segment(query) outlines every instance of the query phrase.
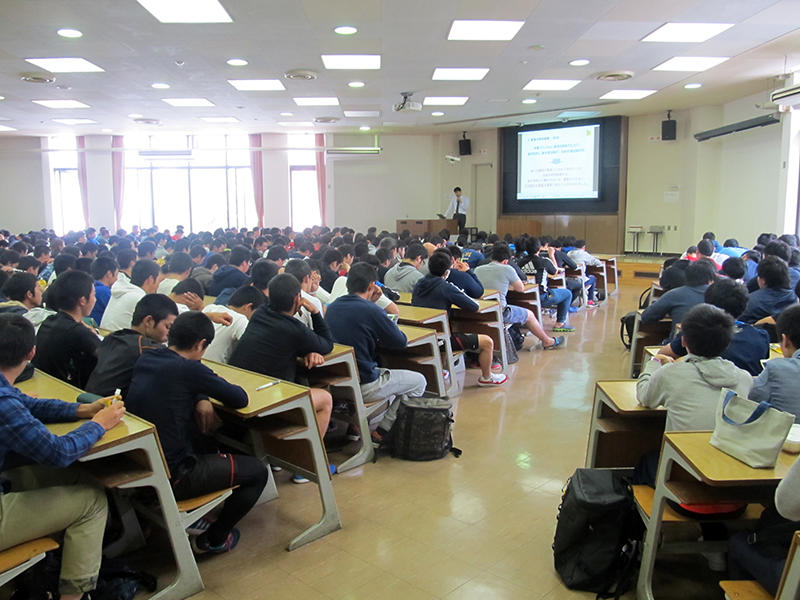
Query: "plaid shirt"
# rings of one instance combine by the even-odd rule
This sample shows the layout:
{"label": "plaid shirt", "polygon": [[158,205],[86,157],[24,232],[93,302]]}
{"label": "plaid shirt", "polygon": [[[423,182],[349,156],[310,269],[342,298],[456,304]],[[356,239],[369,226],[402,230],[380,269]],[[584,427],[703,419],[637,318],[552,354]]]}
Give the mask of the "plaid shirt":
{"label": "plaid shirt", "polygon": [[13,386],[0,373],[0,470],[5,463],[7,455],[11,452],[21,455],[38,463],[56,467],[65,467],[74,462],[88,451],[105,434],[104,427],[90,420],[66,435],[58,436],[49,432],[43,423],[50,422],[67,422],[76,420],[77,403],[50,399],[41,399],[28,396]]}

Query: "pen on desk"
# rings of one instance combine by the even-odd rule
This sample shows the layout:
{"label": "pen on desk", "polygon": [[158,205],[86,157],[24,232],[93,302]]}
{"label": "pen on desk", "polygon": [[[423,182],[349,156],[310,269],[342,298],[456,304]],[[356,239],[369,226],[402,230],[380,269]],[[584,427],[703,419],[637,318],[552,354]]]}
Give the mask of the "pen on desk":
{"label": "pen on desk", "polygon": [[116,387],[113,397],[111,401],[111,404],[115,404],[117,402],[121,400],[121,389]]}
{"label": "pen on desk", "polygon": [[276,380],[263,385],[256,388],[256,391],[261,391],[265,389],[269,388],[280,383],[280,380]]}

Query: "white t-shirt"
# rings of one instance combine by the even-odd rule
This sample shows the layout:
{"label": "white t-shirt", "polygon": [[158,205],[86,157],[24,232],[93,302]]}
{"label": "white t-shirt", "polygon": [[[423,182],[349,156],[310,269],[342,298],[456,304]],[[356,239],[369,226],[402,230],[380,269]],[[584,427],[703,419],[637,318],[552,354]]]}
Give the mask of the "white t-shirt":
{"label": "white t-shirt", "polygon": [[235,346],[246,330],[249,320],[243,315],[225,306],[212,304],[207,306],[203,309],[203,313],[227,313],[233,318],[233,322],[230,326],[214,323],[215,335],[214,339],[205,351],[204,358],[213,361],[227,364],[231,354]]}
{"label": "white t-shirt", "polygon": [[[306,308],[301,308],[300,312],[294,315],[296,319],[297,319],[313,330],[313,323],[310,312]],[[300,291],[303,298],[311,302],[321,314],[323,313],[322,302],[316,297],[302,290]]]}
{"label": "white t-shirt", "polygon": [[162,280],[157,289],[157,293],[162,294],[169,296],[172,292],[174,288],[180,281],[176,279],[171,278],[167,278]]}
{"label": "white t-shirt", "polygon": [[[347,276],[339,276],[337,279],[331,289],[329,303],[333,302],[340,297],[348,294],[346,284],[347,280]],[[375,302],[376,305],[383,310],[392,303],[386,296],[382,294]]]}

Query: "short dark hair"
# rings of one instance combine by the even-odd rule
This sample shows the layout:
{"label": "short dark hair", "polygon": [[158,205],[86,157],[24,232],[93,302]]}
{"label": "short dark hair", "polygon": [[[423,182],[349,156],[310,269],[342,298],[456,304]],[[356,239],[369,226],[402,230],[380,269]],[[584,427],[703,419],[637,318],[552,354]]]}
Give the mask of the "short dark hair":
{"label": "short dark hair", "polygon": [[453,190],[454,193],[458,191],[462,191],[460,187],[456,186]]}
{"label": "short dark hair", "polygon": [[74,255],[66,253],[59,253],[53,261],[54,271],[57,276],[62,274],[75,267],[77,259]]}
{"label": "short dark hair", "polygon": [[251,259],[251,251],[246,246],[242,245],[235,245],[231,251],[229,259],[229,264],[237,267],[241,265],[242,263],[247,262],[249,263]]}
{"label": "short dark hair", "polygon": [[34,347],[36,335],[32,323],[20,314],[0,314],[0,338],[3,342],[0,346],[0,368],[9,368],[16,367],[23,362]]}
{"label": "short dark hair", "polygon": [[195,245],[190,247],[189,251],[189,255],[191,258],[206,257],[207,252],[204,246],[200,244]]}
{"label": "short dark hair", "polygon": [[266,259],[258,259],[253,265],[251,271],[251,277],[252,285],[257,289],[262,291],[266,289],[273,278],[278,274],[280,269],[276,263]]}
{"label": "short dark hair", "polygon": [[34,247],[33,256],[38,259],[40,257],[46,254],[51,254],[51,248],[46,245],[38,245]]}
{"label": "short dark hair", "polygon": [[428,257],[427,251],[423,245],[419,243],[413,243],[408,246],[405,255],[405,259],[410,260],[414,260],[420,257],[424,259]]}
{"label": "short dark hair", "polygon": [[791,344],[796,348],[800,348],[800,305],[795,305],[787,308],[781,312],[776,321],[776,329],[778,337],[785,333]]}
{"label": "short dark hair", "polygon": [[452,262],[452,256],[448,253],[435,251],[428,260],[428,269],[431,275],[437,277],[441,277],[450,269]]}
{"label": "short dark hair", "polygon": [[211,253],[205,260],[205,267],[209,269],[215,265],[219,267],[223,266],[227,263],[224,257],[217,253]]}
{"label": "short dark hair", "polygon": [[768,255],[776,256],[788,262],[791,256],[791,247],[786,242],[778,240],[773,240],[766,244],[763,254]]}
{"label": "short dark hair", "polygon": [[2,286],[2,293],[10,300],[21,302],[24,301],[28,292],[33,294],[37,285],[37,277],[30,273],[25,272],[21,273],[14,273]]}
{"label": "short dark hair", "polygon": [[138,256],[141,258],[154,253],[156,249],[155,243],[146,240],[141,242],[138,248]]}
{"label": "short dark hair", "polygon": [[280,312],[286,312],[292,309],[295,299],[301,290],[300,283],[297,278],[290,274],[284,273],[276,276],[270,281],[268,287],[270,307],[274,310]]}
{"label": "short dark hair", "polygon": [[375,255],[379,262],[382,263],[391,260],[392,255],[392,251],[386,247],[380,247],[376,249]]}
{"label": "short dark hair", "polygon": [[341,263],[343,259],[342,253],[335,249],[331,248],[325,252],[323,260],[326,266],[328,266],[333,263]]}
{"label": "short dark hair", "polygon": [[702,239],[707,240],[715,240],[716,238],[714,233],[710,231],[703,233]]}
{"label": "short dark hair", "polygon": [[131,284],[141,287],[147,279],[152,277],[157,279],[160,273],[160,269],[157,263],[149,259],[139,259],[132,268],[131,273]]}
{"label": "short dark hair", "polygon": [[768,288],[790,288],[790,281],[788,267],[785,261],[774,255],[767,255],[758,263],[757,270],[757,276],[763,280]]}
{"label": "short dark hair", "polygon": [[120,250],[117,254],[117,261],[120,269],[124,269],[129,268],[132,264],[136,262],[138,256],[135,250],[128,248]]}
{"label": "short dark hair", "polygon": [[736,320],[744,311],[748,302],[748,292],[746,286],[731,279],[721,278],[716,281],[705,290],[704,297],[704,302],[722,309]]}
{"label": "short dark hair", "polygon": [[178,315],[170,329],[168,337],[168,342],[169,346],[173,346],[180,350],[189,350],[201,340],[205,340],[205,348],[214,340],[214,326],[210,319],[204,314],[198,311],[188,311]]}
{"label": "short dark hair", "polygon": [[689,310],[682,320],[681,329],[687,348],[691,353],[701,357],[712,358],[720,356],[730,344],[734,330],[734,320],[732,316],[718,307],[703,303],[696,306]]}
{"label": "short dark hair", "polygon": [[267,302],[265,295],[261,291],[250,285],[243,285],[232,294],[227,304],[234,307],[241,307],[251,303],[254,309]]}
{"label": "short dark hair", "polygon": [[301,284],[305,277],[311,275],[311,269],[304,259],[290,259],[284,266],[284,272],[293,275]]}
{"label": "short dark hair", "polygon": [[746,271],[744,261],[740,258],[736,257],[732,257],[725,260],[722,265],[722,273],[733,279],[741,279],[744,275]]}
{"label": "short dark hair", "polygon": [[137,326],[141,324],[145,317],[151,316],[155,323],[159,323],[170,315],[178,315],[178,309],[176,303],[166,295],[154,293],[152,294],[147,294],[138,301],[134,309],[132,317],[132,325]]}
{"label": "short dark hair", "polygon": [[491,254],[491,261],[501,262],[505,260],[510,260],[512,255],[510,249],[507,244],[503,243],[497,243],[492,247]]}
{"label": "short dark hair", "polygon": [[79,270],[91,275],[91,270],[94,259],[84,256],[77,259],[75,265],[74,270]]}
{"label": "short dark hair", "polygon": [[377,272],[375,267],[364,262],[360,262],[354,264],[349,270],[346,283],[348,293],[353,294],[358,294],[366,292],[370,284],[377,281]]}
{"label": "short dark hair", "polygon": [[201,283],[197,280],[189,277],[175,285],[172,290],[172,294],[178,295],[186,293],[193,293],[201,298],[204,296],[204,289]]}
{"label": "short dark hair", "polygon": [[699,254],[709,257],[713,254],[714,250],[714,246],[712,242],[708,239],[704,237],[697,245],[697,249]]}
{"label": "short dark hair", "polygon": [[686,285],[691,286],[696,286],[706,284],[714,280],[716,273],[716,269],[706,261],[696,261],[688,265],[685,270],[686,274]]}
{"label": "short dark hair", "polygon": [[319,273],[323,272],[322,271],[322,268],[320,264],[317,260],[309,259],[308,260],[304,260],[304,261],[309,267],[312,273],[315,271]]}
{"label": "short dark hair", "polygon": [[180,274],[190,270],[195,266],[189,254],[182,252],[176,252],[168,258],[165,264],[165,273],[173,273]]}
{"label": "short dark hair", "polygon": [[41,266],[41,262],[32,256],[26,255],[20,257],[17,268],[20,270],[25,271],[31,267],[35,267],[38,271]]}
{"label": "short dark hair", "polygon": [[728,248],[732,248],[739,247],[739,243],[737,239],[733,238],[729,238],[724,241],[723,246],[724,247]]}
{"label": "short dark hair", "polygon": [[288,259],[288,253],[284,247],[279,245],[274,245],[268,249],[267,253],[266,258],[273,261],[284,260]]}
{"label": "short dark hair", "polygon": [[666,292],[672,289],[686,285],[687,279],[686,274],[686,270],[675,266],[671,266],[663,271],[660,277],[659,282],[660,287]]}
{"label": "short dark hair", "polygon": [[57,310],[74,310],[81,298],[89,298],[94,287],[94,282],[92,278],[89,274],[79,270],[71,270],[59,276],[48,291],[48,301],[53,303]]}
{"label": "short dark hair", "polygon": [[119,266],[115,260],[109,256],[101,256],[94,260],[91,266],[91,271],[92,277],[96,280],[101,280],[108,272],[112,273],[119,270]]}

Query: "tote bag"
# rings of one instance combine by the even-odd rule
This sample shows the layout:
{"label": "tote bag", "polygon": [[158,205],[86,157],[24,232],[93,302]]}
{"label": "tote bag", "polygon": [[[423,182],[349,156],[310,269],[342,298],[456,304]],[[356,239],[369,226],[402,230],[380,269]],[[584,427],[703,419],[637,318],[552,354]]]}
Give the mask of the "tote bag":
{"label": "tote bag", "polygon": [[767,401],[758,403],[737,395],[734,391],[723,388],[716,413],[715,428],[710,443],[720,450],[754,468],[769,468],[774,467],[786,437],[795,419],[794,415],[774,409]]}

